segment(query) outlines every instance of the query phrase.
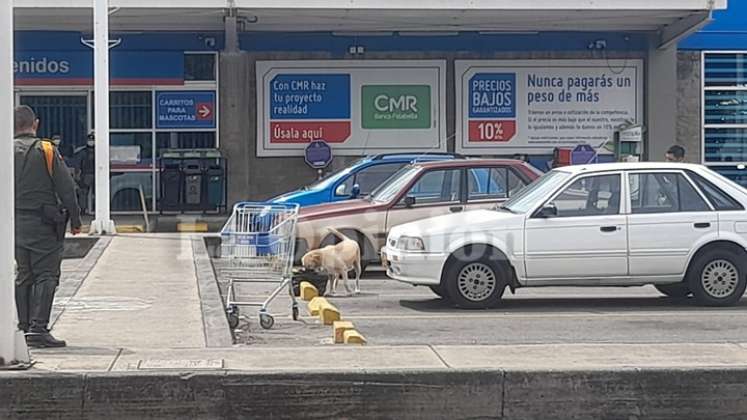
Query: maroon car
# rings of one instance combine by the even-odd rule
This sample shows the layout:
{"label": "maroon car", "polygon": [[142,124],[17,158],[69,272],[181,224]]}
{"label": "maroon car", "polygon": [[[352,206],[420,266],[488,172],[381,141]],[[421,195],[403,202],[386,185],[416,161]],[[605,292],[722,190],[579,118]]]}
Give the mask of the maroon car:
{"label": "maroon car", "polygon": [[334,227],[361,244],[364,264],[379,260],[378,251],[382,247],[391,227],[405,223],[453,212],[459,212],[492,207],[508,198],[540,176],[541,172],[521,161],[502,159],[461,159],[457,160],[415,163],[404,167],[388,179],[368,196],[361,199],[306,207],[299,210],[297,256],[302,256],[306,251],[336,242],[326,227]]}

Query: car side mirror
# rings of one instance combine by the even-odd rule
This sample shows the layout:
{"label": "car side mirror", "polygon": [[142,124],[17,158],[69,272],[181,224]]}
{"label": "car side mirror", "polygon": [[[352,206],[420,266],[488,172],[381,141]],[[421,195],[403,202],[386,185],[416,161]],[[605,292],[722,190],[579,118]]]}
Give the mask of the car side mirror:
{"label": "car side mirror", "polygon": [[416,203],[416,198],[413,196],[406,196],[404,200],[404,204],[406,208],[410,208],[414,206]]}
{"label": "car side mirror", "polygon": [[345,196],[346,194],[346,186],[343,182],[343,184],[340,184],[335,190],[335,195],[338,196]]}
{"label": "car side mirror", "polygon": [[537,216],[541,218],[548,218],[557,217],[558,213],[557,208],[554,203],[547,203],[537,214]]}
{"label": "car side mirror", "polygon": [[351,190],[351,198],[358,198],[361,192],[359,184],[354,184]]}

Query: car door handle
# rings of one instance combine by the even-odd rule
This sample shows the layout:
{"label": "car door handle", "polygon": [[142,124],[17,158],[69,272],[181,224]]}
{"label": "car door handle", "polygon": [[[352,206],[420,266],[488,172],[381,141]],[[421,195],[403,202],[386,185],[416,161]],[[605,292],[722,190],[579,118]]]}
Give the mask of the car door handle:
{"label": "car door handle", "polygon": [[455,213],[463,211],[464,207],[462,206],[452,206],[448,209],[453,213]]}
{"label": "car door handle", "polygon": [[600,231],[605,232],[614,232],[618,230],[618,227],[616,226],[602,226],[601,228],[600,226]]}
{"label": "car door handle", "polygon": [[708,222],[704,222],[702,223],[696,223],[695,222],[694,227],[700,229],[709,228],[711,225],[712,224]]}

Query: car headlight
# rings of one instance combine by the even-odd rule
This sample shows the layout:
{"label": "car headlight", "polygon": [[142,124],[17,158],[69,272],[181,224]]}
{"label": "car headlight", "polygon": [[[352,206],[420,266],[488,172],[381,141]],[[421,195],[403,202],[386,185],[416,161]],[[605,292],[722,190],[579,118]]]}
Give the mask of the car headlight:
{"label": "car headlight", "polygon": [[424,251],[425,249],[424,243],[422,239],[418,237],[403,236],[399,238],[398,244],[398,248],[405,250],[412,251]]}

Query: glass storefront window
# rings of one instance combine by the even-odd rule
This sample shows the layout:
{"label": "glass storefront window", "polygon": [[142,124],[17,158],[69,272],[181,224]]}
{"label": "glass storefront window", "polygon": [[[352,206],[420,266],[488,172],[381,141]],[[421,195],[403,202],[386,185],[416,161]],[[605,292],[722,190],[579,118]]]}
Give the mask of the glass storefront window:
{"label": "glass storefront window", "polygon": [[709,87],[714,86],[747,87],[747,53],[731,53],[727,54],[707,54],[705,62],[705,86]]}
{"label": "glass storefront window", "polygon": [[152,91],[121,91],[119,92],[112,92],[110,96],[110,124],[112,129],[147,129],[152,127],[153,120]]}
{"label": "glass storefront window", "polygon": [[747,161],[747,128],[705,128],[705,153],[704,157],[706,162],[743,162]]}
{"label": "glass storefront window", "polygon": [[153,155],[152,132],[136,132],[134,133],[111,133],[110,138],[110,160],[113,167],[117,165],[134,166],[140,166],[144,165],[150,167],[153,161]]}
{"label": "glass storefront window", "polygon": [[747,168],[740,169],[742,166],[714,166],[709,168],[711,169],[727,178],[732,180],[744,187],[747,187]]}
{"label": "glass storefront window", "polygon": [[747,91],[713,90],[709,90],[705,92],[705,106],[704,108],[706,124],[747,124]]}
{"label": "glass storefront window", "polygon": [[213,130],[209,132],[157,132],[156,137],[157,153],[159,157],[162,149],[204,149],[216,147],[216,134]]}
{"label": "glass storefront window", "polygon": [[117,212],[138,211],[142,210],[139,191],[142,188],[148,210],[153,210],[153,173],[154,169],[153,148],[153,136],[151,132],[116,132],[111,134],[110,141],[111,182],[110,186],[111,202],[111,210]]}
{"label": "glass storefront window", "polygon": [[153,198],[153,174],[151,171],[135,172],[119,172],[112,169],[110,177],[111,210],[118,212],[133,212],[142,210],[142,206],[140,196],[140,189],[142,189],[145,200],[146,207],[149,211],[153,210],[152,206]]}
{"label": "glass storefront window", "polygon": [[185,71],[184,78],[185,81],[216,81],[216,54],[194,54],[186,53],[184,56],[184,67]]}
{"label": "glass storefront window", "polygon": [[704,145],[703,162],[712,169],[742,185],[747,186],[747,170],[741,169],[747,161],[747,52],[736,53],[704,53],[703,103],[702,107],[704,126]]}

